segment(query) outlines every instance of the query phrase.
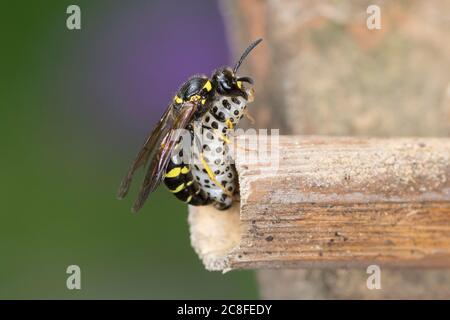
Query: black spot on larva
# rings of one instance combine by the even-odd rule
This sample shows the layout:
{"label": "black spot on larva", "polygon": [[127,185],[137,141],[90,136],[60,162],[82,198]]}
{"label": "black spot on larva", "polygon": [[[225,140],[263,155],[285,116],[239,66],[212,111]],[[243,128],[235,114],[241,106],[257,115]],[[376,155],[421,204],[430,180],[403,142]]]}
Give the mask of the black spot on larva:
{"label": "black spot on larva", "polygon": [[216,170],[214,173],[216,174],[214,175],[219,175],[220,174],[220,170]]}
{"label": "black spot on larva", "polygon": [[223,112],[219,112],[218,116],[221,121],[225,121],[225,114]]}
{"label": "black spot on larva", "polygon": [[230,173],[229,172],[227,176],[230,178],[232,178],[232,176],[233,176],[231,172]]}
{"label": "black spot on larva", "polygon": [[221,159],[217,159],[213,162],[217,165],[219,165],[221,161],[219,160]]}
{"label": "black spot on larva", "polygon": [[230,121],[233,123],[235,121],[234,118],[230,118]]}
{"label": "black spot on larva", "polygon": [[225,108],[229,110],[231,106],[229,102],[227,101],[229,100],[224,99],[223,101],[222,99],[222,104]]}
{"label": "black spot on larva", "polygon": [[221,153],[222,152],[222,148],[221,147],[217,147],[216,150],[217,153]]}
{"label": "black spot on larva", "polygon": [[210,182],[209,179],[204,179],[204,182],[208,184]]}
{"label": "black spot on larva", "polygon": [[208,115],[205,119],[206,122],[209,122],[210,121],[210,117]]}
{"label": "black spot on larva", "polygon": [[206,169],[202,169],[202,173],[203,172],[207,174],[207,173]]}
{"label": "black spot on larva", "polygon": [[196,165],[194,165],[194,166],[196,170],[200,170],[198,166]]}
{"label": "black spot on larva", "polygon": [[240,105],[239,104],[241,103],[240,100],[235,97],[232,97],[231,99],[233,103]]}
{"label": "black spot on larva", "polygon": [[179,156],[182,157],[183,157],[183,150],[180,150],[179,152]]}
{"label": "black spot on larva", "polygon": [[239,111],[237,110],[235,110],[234,113],[234,115],[237,115],[235,116],[239,115]]}
{"label": "black spot on larva", "polygon": [[203,150],[206,151],[210,151],[210,147],[209,146],[205,144],[204,146],[203,144]]}
{"label": "black spot on larva", "polygon": [[233,189],[232,185],[231,187],[230,185],[227,189],[229,189],[227,190],[231,192]]}
{"label": "black spot on larva", "polygon": [[222,130],[222,133],[226,133],[227,132],[227,128],[225,126]]}
{"label": "black spot on larva", "polygon": [[243,118],[243,114],[238,118],[241,119]]}
{"label": "black spot on larva", "polygon": [[211,128],[218,129],[218,123],[215,121],[213,121],[211,125],[213,127]]}
{"label": "black spot on larva", "polygon": [[225,170],[225,171],[229,171],[230,168],[227,166]]}
{"label": "black spot on larva", "polygon": [[198,176],[196,176],[196,178],[199,182],[200,181],[200,177]]}
{"label": "black spot on larva", "polygon": [[216,106],[213,107],[213,112],[216,113],[217,113],[218,109],[218,107]]}
{"label": "black spot on larva", "polygon": [[207,196],[210,197],[211,196],[210,192],[207,192]]}
{"label": "black spot on larva", "polygon": [[222,180],[221,182],[222,186],[225,186],[227,184],[227,180]]}

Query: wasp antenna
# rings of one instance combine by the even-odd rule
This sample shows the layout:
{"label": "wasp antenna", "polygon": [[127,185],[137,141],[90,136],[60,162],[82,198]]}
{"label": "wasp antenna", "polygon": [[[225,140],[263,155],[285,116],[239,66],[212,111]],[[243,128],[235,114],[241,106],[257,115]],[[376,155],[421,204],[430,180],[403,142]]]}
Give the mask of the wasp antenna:
{"label": "wasp antenna", "polygon": [[249,45],[246,49],[241,56],[239,60],[236,64],[233,70],[234,73],[236,73],[238,69],[244,60],[247,56],[247,55],[264,39],[260,38]]}

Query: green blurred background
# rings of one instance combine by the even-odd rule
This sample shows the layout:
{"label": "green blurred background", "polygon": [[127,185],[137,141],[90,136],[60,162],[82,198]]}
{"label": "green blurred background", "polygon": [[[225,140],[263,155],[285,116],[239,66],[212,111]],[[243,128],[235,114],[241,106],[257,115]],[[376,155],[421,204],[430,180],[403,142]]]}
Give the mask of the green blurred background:
{"label": "green blurred background", "polygon": [[[187,221],[187,208],[162,187],[150,199],[139,215],[130,214],[131,203],[137,192],[137,182],[126,201],[117,201],[115,195],[119,182],[148,132],[162,113],[167,103],[183,80],[195,73],[210,73],[212,69],[231,62],[219,6],[215,1],[98,1],[27,1],[3,2],[1,6],[1,60],[0,107],[2,146],[1,166],[0,281],[0,298],[16,299],[143,298],[257,298],[256,283],[252,272],[232,272],[224,275],[205,271],[190,245]],[[80,5],[82,14],[82,30],[70,31],[66,28],[66,7],[71,4]],[[69,291],[66,287],[66,267],[73,264],[81,266],[82,289]]]}

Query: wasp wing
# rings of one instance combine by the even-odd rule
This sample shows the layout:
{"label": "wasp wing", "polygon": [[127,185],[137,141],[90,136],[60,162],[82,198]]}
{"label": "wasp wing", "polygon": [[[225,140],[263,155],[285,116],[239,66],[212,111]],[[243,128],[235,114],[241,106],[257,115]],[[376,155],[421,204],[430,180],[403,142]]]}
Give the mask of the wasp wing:
{"label": "wasp wing", "polygon": [[197,103],[185,102],[178,111],[173,113],[173,125],[170,130],[163,138],[159,149],[152,158],[148,169],[137,198],[132,208],[132,212],[136,212],[141,208],[151,192],[153,192],[163,179],[165,171],[169,162],[172,152],[182,133],[182,129],[186,128],[186,127],[192,119],[197,107]]}
{"label": "wasp wing", "polygon": [[164,136],[155,154],[151,158],[150,164],[139,192],[138,197],[133,206],[131,211],[136,212],[141,209],[149,194],[154,191],[156,187],[160,184],[164,177],[164,174],[175,146],[183,132],[181,129],[185,129],[188,124],[190,123],[197,108],[197,103],[185,102],[178,111],[172,113],[173,117],[171,123],[173,120],[173,125],[169,131]]}
{"label": "wasp wing", "polygon": [[141,167],[146,165],[151,155],[158,151],[160,147],[161,143],[164,138],[170,131],[174,124],[174,114],[173,105],[170,105],[157,125],[152,131],[147,138],[137,156],[131,165],[126,175],[123,179],[120,185],[117,196],[120,199],[124,198],[127,194],[129,190],[135,171]]}

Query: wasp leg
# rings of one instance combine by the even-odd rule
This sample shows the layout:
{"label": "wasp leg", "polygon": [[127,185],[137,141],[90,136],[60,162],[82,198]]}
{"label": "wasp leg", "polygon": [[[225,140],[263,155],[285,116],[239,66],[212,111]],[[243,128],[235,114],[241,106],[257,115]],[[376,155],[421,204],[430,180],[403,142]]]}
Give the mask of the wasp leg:
{"label": "wasp leg", "polygon": [[[234,145],[234,141],[231,140],[223,134],[221,133],[216,129],[214,129],[215,133],[217,134],[219,138],[227,144]],[[243,151],[252,152],[257,152],[257,150],[256,149],[252,149],[244,147],[237,145],[236,144],[236,148]]]}
{"label": "wasp leg", "polygon": [[244,115],[249,121],[252,125],[255,124],[256,121],[255,120],[250,114],[248,110],[249,109],[244,109],[243,113]]}
{"label": "wasp leg", "polygon": [[219,181],[218,182],[214,173],[210,167],[205,160],[202,153],[200,155],[200,160],[208,175],[212,182],[216,185],[221,188],[224,193],[230,197],[232,197],[232,193],[225,188]]}

